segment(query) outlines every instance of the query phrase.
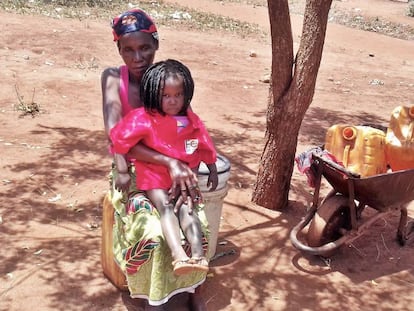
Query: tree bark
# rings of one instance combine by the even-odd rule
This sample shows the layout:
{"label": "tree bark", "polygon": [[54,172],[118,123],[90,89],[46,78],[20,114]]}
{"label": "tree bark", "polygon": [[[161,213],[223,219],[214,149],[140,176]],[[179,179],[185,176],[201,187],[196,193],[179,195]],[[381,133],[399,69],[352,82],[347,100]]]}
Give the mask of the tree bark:
{"label": "tree bark", "polygon": [[414,17],[414,0],[408,0],[408,11],[407,15],[411,17]]}
{"label": "tree bark", "polygon": [[303,25],[302,35],[295,63],[293,57],[293,41],[288,4],[288,0],[268,0],[268,6],[271,30],[272,46],[272,77],[270,86],[265,137],[265,145],[262,155],[252,200],[255,203],[270,209],[276,209],[280,210],[287,206],[298,136],[301,124],[305,114],[312,100],[321,59],[326,31],[328,15],[332,0],[307,0]]}

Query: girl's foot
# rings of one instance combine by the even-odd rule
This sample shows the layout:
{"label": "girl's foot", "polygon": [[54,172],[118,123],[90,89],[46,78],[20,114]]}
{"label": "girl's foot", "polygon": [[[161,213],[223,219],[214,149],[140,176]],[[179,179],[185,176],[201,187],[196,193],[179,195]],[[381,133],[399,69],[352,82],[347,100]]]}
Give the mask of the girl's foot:
{"label": "girl's foot", "polygon": [[187,274],[193,271],[194,269],[194,265],[190,263],[190,260],[188,259],[177,259],[172,262],[173,268],[173,270],[176,275],[180,275]]}
{"label": "girl's foot", "polygon": [[189,261],[192,265],[194,270],[200,271],[203,272],[208,272],[209,268],[208,262],[206,258],[207,257],[192,257]]}

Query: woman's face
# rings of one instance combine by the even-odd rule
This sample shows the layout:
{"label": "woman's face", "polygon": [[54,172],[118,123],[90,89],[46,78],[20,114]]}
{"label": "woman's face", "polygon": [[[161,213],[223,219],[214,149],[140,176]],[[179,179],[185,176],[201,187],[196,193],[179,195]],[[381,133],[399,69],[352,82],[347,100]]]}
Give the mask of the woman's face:
{"label": "woman's face", "polygon": [[137,31],[136,32],[128,33],[122,36],[119,40],[119,52],[125,64],[128,68],[130,73],[137,79],[140,80],[146,70],[153,62],[156,50],[158,49],[158,42],[153,38],[151,34]]}
{"label": "woman's face", "polygon": [[164,86],[162,92],[162,111],[167,115],[178,115],[181,111],[184,105],[184,95],[183,78],[180,76],[171,76],[166,78],[164,82]]}

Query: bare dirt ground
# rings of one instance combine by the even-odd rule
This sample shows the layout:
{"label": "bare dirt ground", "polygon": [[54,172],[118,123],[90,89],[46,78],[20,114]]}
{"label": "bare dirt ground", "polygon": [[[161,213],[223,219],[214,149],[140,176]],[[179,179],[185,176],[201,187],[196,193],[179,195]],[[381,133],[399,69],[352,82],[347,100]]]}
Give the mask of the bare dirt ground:
{"label": "bare dirt ground", "polygon": [[[106,20],[54,19],[42,16],[23,16],[0,11],[3,27],[0,49],[0,149],[1,179],[0,214],[0,311],[101,310],[140,310],[139,305],[120,292],[103,276],[100,264],[101,203],[108,186],[106,177],[111,160],[106,151],[102,120],[99,78],[103,68],[121,63]],[[414,310],[414,242],[410,239],[405,247],[400,247],[394,239],[399,215],[382,219],[373,225],[366,234],[328,260],[303,254],[294,248],[289,239],[289,232],[301,219],[313,198],[304,178],[295,170],[291,187],[289,208],[281,212],[264,209],[249,202],[263,144],[268,85],[260,80],[271,71],[270,38],[242,38],[230,33],[198,32],[190,29],[178,32],[167,26],[160,28],[161,44],[157,59],[169,57],[181,59],[192,69],[196,82],[196,94],[192,104],[210,130],[220,153],[229,158],[232,165],[229,194],[225,199],[220,230],[218,253],[232,250],[236,253],[214,260],[205,288],[209,310]],[[301,128],[298,151],[321,144],[329,125],[342,122],[357,124],[368,122],[386,125],[392,110],[397,105],[414,105],[414,41],[403,40],[330,23],[314,99]],[[358,12],[362,15],[414,25],[414,19],[404,15],[408,4],[401,1],[375,0],[333,2],[333,8]],[[184,0],[179,2],[202,11],[223,14],[245,21],[258,23],[265,32],[269,27],[267,9],[261,6],[200,0]],[[40,106],[42,112],[34,117],[21,115],[16,106],[33,102]],[[301,16],[294,14],[292,20],[296,48],[300,38]],[[186,295],[174,298],[169,305],[169,310],[182,310]],[[412,207],[409,212],[410,220],[414,215]]]}

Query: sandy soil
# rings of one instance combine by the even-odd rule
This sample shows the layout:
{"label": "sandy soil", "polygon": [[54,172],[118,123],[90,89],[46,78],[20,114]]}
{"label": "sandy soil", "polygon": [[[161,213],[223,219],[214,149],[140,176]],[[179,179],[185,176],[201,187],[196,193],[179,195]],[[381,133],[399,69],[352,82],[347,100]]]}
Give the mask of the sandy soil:
{"label": "sandy soil", "polygon": [[[99,79],[101,71],[107,66],[120,64],[121,60],[113,43],[107,21],[56,19],[39,16],[21,16],[0,11],[4,29],[0,46],[0,149],[1,181],[0,214],[1,250],[0,255],[0,311],[99,310],[140,310],[139,305],[117,290],[103,275],[100,265],[101,203],[108,186],[106,177],[111,160],[105,149]],[[262,147],[269,84],[260,81],[270,70],[271,52],[269,38],[241,38],[229,33],[199,32],[188,30],[177,32],[171,27],[160,27],[161,45],[157,58],[179,58],[191,67],[196,81],[196,94],[192,104],[210,130],[220,153],[229,158],[232,165],[229,193],[224,202],[219,238],[218,253],[235,250],[235,254],[222,257],[214,261],[205,288],[209,310],[412,310],[414,301],[414,242],[410,239],[404,248],[395,242],[398,213],[376,222],[361,238],[328,260],[303,254],[293,247],[289,239],[289,231],[300,221],[312,199],[312,189],[295,169],[291,187],[289,208],[282,212],[264,209],[249,202]],[[386,125],[395,105],[414,105],[414,43],[329,23],[324,53],[314,99],[301,128],[298,152],[322,143],[326,130],[332,124],[343,122],[357,124],[368,122]],[[203,11],[224,14],[248,22],[256,22],[267,32],[269,25],[266,8],[252,5],[232,4],[202,0],[183,0],[179,2]],[[414,24],[414,19],[404,16],[407,4],[401,1],[376,0],[354,1],[333,1],[335,8],[358,11],[362,14]],[[41,107],[40,115],[22,117],[16,106],[35,102]],[[296,48],[300,37],[301,15],[292,15]],[[184,295],[171,300],[168,310],[183,310]],[[409,214],[411,221],[414,211],[411,207]]]}

